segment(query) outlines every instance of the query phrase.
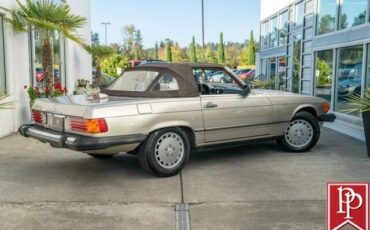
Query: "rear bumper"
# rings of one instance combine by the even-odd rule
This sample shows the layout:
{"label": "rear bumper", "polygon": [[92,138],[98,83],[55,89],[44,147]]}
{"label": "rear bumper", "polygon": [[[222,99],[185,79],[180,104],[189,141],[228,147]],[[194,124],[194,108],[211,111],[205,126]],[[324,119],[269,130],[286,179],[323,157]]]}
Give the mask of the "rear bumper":
{"label": "rear bumper", "polygon": [[21,135],[25,137],[30,137],[38,140],[42,142],[51,144],[54,147],[62,148],[66,148],[77,151],[90,151],[106,149],[117,146],[135,144],[140,144],[145,140],[147,135],[141,134],[107,137],[91,137],[72,134],[63,133],[54,131],[37,126],[33,125],[22,125],[18,130]]}
{"label": "rear bumper", "polygon": [[318,116],[318,120],[322,122],[334,122],[336,118],[336,115],[331,113],[327,113],[329,114],[325,114]]}

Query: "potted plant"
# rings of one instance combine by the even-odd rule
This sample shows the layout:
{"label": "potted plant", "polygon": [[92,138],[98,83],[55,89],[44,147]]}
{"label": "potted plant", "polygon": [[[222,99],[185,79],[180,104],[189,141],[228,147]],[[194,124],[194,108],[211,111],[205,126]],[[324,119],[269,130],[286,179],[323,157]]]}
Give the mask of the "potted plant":
{"label": "potted plant", "polygon": [[360,98],[362,97],[358,95],[351,96],[349,99],[351,102],[355,104],[355,108],[346,111],[353,112],[357,112],[362,114],[364,130],[368,156],[370,157],[370,87],[369,87],[366,92],[364,98]]}

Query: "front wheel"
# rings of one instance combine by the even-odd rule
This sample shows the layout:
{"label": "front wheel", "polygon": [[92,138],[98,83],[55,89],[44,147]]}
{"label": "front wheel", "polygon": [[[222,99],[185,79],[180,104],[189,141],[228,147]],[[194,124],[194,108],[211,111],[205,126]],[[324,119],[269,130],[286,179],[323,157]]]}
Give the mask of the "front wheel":
{"label": "front wheel", "polygon": [[308,151],[315,146],[320,136],[320,126],[316,117],[311,114],[307,112],[302,111],[297,113],[289,124],[285,131],[283,136],[277,139],[278,144],[282,146],[286,150],[294,152],[303,152]]}
{"label": "front wheel", "polygon": [[150,134],[146,141],[139,147],[138,151],[138,155],[141,166],[147,171],[157,176],[163,177],[167,177],[175,175],[181,171],[184,167],[186,163],[189,158],[190,152],[190,142],[186,132],[179,128],[166,128],[161,130],[156,131]]}

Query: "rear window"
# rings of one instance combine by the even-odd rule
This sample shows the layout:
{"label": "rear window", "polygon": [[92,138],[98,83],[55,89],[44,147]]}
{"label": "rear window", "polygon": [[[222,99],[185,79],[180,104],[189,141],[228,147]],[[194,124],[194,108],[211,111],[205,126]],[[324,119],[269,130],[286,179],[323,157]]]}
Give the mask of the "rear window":
{"label": "rear window", "polygon": [[142,92],[146,91],[156,78],[158,76],[159,72],[151,71],[128,71],[119,77],[119,78],[106,88],[106,89],[111,90],[121,91]]}

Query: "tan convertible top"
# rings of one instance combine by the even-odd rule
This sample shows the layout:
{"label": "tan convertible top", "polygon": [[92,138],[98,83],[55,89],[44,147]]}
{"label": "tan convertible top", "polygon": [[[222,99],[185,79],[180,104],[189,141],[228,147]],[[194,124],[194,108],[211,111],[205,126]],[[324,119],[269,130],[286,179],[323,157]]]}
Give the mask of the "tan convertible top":
{"label": "tan convertible top", "polygon": [[161,77],[165,73],[171,73],[175,77],[177,81],[179,86],[179,90],[173,91],[160,91],[152,92],[152,85],[144,92],[121,91],[109,90],[103,90],[103,94],[104,93],[111,96],[120,96],[143,97],[154,97],[158,98],[165,97],[195,97],[199,96],[199,90],[193,71],[194,68],[210,68],[221,69],[225,68],[222,65],[214,64],[183,63],[149,63],[145,64],[125,70],[123,74],[128,71],[139,71],[143,70],[154,71],[159,72],[159,74],[153,82],[154,85]]}

